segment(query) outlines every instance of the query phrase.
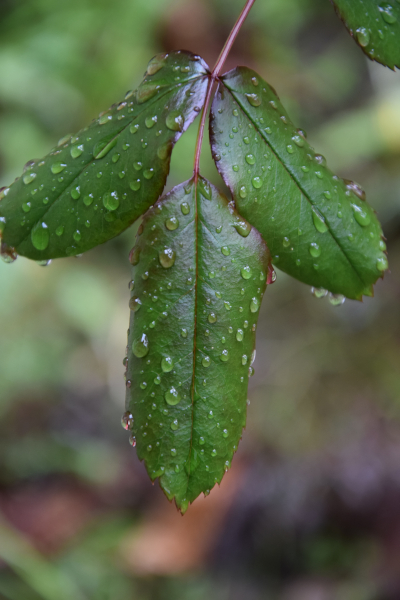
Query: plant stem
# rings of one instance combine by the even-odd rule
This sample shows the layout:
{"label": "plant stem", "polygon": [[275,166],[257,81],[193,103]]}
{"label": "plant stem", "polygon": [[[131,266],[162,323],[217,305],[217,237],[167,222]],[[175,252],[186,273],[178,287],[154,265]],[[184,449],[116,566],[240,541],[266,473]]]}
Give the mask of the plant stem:
{"label": "plant stem", "polygon": [[196,184],[199,176],[200,160],[201,150],[208,108],[212,95],[213,88],[216,81],[219,77],[229,53],[240,30],[252,7],[256,0],[246,0],[245,5],[229,35],[215,65],[210,75],[207,89],[206,96],[202,110],[196,144],[194,166],[194,177]]}

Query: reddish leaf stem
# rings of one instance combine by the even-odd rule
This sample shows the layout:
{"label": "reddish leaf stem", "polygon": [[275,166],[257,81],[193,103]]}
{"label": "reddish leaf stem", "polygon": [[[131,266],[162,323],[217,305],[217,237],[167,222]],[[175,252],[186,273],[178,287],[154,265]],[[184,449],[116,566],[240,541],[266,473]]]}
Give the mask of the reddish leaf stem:
{"label": "reddish leaf stem", "polygon": [[196,144],[194,166],[194,177],[196,184],[199,175],[201,148],[204,135],[205,124],[209,105],[212,95],[214,84],[219,77],[224,66],[224,64],[237,36],[255,1],[256,0],[247,0],[243,9],[229,35],[215,65],[210,76],[204,104],[202,110]]}

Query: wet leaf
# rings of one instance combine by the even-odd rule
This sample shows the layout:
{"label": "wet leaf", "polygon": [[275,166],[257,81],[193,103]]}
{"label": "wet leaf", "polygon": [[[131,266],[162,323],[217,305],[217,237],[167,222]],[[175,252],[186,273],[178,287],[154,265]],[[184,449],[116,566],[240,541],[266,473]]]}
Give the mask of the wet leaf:
{"label": "wet leaf", "polygon": [[331,0],[337,13],[354,39],[368,57],[393,69],[400,66],[400,5],[398,0],[393,0],[389,2],[377,0]]}
{"label": "wet leaf", "polygon": [[256,227],[268,245],[275,265],[292,276],[307,284],[355,299],[373,294],[373,285],[388,267],[380,225],[372,208],[365,202],[364,193],[356,184],[340,179],[326,167],[324,157],[315,153],[305,139],[305,134],[295,128],[273,89],[252,70],[240,66],[224,76],[213,103],[210,128],[213,153],[219,172],[232,191],[238,211]]}
{"label": "wet leaf", "polygon": [[255,343],[255,333],[259,308],[268,277],[272,275],[268,251],[258,232],[242,219],[219,192],[204,179],[200,179],[197,186],[193,180],[178,186],[146,214],[131,256],[133,271],[130,332],[128,338],[127,392],[125,424],[136,441],[138,456],[143,460],[152,480],[159,476],[161,486],[168,497],[175,500],[182,513],[201,492],[207,493],[223,477],[237,448],[246,419],[247,386]]}
{"label": "wet leaf", "polygon": [[205,63],[198,57],[186,52],[176,52],[168,55],[159,55],[150,61],[146,75],[138,89],[127,94],[124,101],[112,107],[75,136],[60,141],[59,146],[43,159],[28,163],[22,176],[0,194],[0,226],[2,230],[4,250],[15,249],[17,253],[38,260],[42,260],[79,254],[119,234],[131,224],[155,202],[163,190],[168,172],[173,145],[194,119],[203,103],[208,79]]}

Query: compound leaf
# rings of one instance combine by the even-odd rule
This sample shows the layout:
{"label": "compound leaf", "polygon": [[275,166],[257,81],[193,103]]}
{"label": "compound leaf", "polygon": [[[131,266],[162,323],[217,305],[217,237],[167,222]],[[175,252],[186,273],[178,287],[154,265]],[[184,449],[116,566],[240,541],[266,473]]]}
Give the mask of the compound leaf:
{"label": "compound leaf", "polygon": [[337,13],[354,39],[369,58],[393,69],[400,66],[400,4],[395,0],[388,2],[377,0],[331,0]]}
{"label": "compound leaf", "polygon": [[187,52],[175,52],[165,55],[159,55],[150,61],[145,78],[136,91],[128,92],[123,102],[112,107],[75,136],[60,141],[59,146],[42,160],[33,161],[26,166],[24,174],[0,194],[0,224],[3,240],[3,254],[10,253],[10,247],[20,254],[39,261],[79,254],[119,234],[131,224],[155,202],[163,190],[168,172],[173,145],[194,119],[203,104],[208,78],[207,67],[200,57]]}
{"label": "compound leaf", "polygon": [[152,480],[159,476],[161,486],[169,499],[174,499],[182,513],[201,492],[207,494],[228,468],[245,426],[248,377],[251,373],[258,311],[267,281],[272,275],[268,251],[258,232],[239,216],[224,197],[208,182],[200,177],[197,184],[192,180],[176,187],[146,214],[131,255],[133,270],[130,329],[128,339],[126,412],[124,419],[125,427],[131,430],[131,440],[136,440],[138,456],[142,459]]}
{"label": "compound leaf", "polygon": [[343,181],[326,167],[324,157],[315,153],[305,139],[305,134],[294,127],[273,89],[252,70],[240,67],[223,76],[212,106],[210,131],[213,154],[219,171],[232,192],[239,212],[258,229],[271,251],[273,263],[292,276],[307,284],[355,299],[373,294],[373,285],[388,267],[381,227],[372,208],[363,200],[363,193],[355,183]]}

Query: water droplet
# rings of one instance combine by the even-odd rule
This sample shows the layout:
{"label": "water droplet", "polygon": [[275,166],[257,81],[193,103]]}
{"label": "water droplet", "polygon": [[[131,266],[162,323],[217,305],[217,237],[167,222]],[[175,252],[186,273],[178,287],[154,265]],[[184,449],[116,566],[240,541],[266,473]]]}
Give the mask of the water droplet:
{"label": "water droplet", "polygon": [[393,8],[389,3],[385,2],[382,2],[378,7],[379,10],[384,21],[389,24],[393,24],[396,23],[397,19],[395,14],[393,14]]}
{"label": "water droplet", "polygon": [[174,366],[174,362],[172,358],[168,356],[163,358],[162,357],[161,364],[162,371],[166,373],[171,371],[172,370]]}
{"label": "water droplet", "polygon": [[62,236],[64,232],[64,226],[61,225],[57,227],[55,232],[58,237]]}
{"label": "water droplet", "polygon": [[48,226],[43,222],[36,225],[31,232],[31,240],[33,245],[36,249],[40,251],[44,250],[48,247],[49,241],[50,236],[49,235]]}
{"label": "water droplet", "polygon": [[142,180],[138,179],[133,181],[129,183],[131,190],[136,191],[137,191],[140,189],[141,185],[141,181]]}
{"label": "water droplet", "polygon": [[243,138],[243,142],[248,145],[249,143],[250,145],[250,138],[247,136],[246,136]]}
{"label": "water droplet", "polygon": [[224,306],[227,311],[230,311],[232,307],[231,306],[230,302],[226,301],[224,301]]}
{"label": "water droplet", "polygon": [[251,300],[250,305],[250,310],[252,313],[256,313],[259,309],[259,302],[257,298],[255,297],[254,296]]}
{"label": "water droplet", "polygon": [[247,190],[245,186],[241,186],[239,191],[239,195],[242,199],[246,198],[247,194]]}
{"label": "water droplet", "polygon": [[282,241],[283,246],[286,248],[290,246],[290,240],[289,238],[285,236]]}
{"label": "water droplet", "polygon": [[163,268],[167,269],[173,266],[175,262],[176,257],[176,253],[170,248],[166,248],[159,252],[159,261]]}
{"label": "water droplet", "polygon": [[37,174],[32,172],[29,172],[25,174],[22,179],[23,179],[23,183],[26,185],[28,185],[34,181],[34,180],[37,176]]}
{"label": "water droplet", "polygon": [[295,153],[294,152],[294,147],[290,144],[286,146],[286,149],[289,154]]}
{"label": "water droplet", "polygon": [[325,157],[324,156],[320,154],[316,154],[314,158],[317,163],[322,166],[326,166],[326,162],[327,162]]}
{"label": "water droplet", "polygon": [[81,194],[80,190],[80,186],[76,186],[78,187],[73,188],[70,193],[71,193],[71,197],[75,200],[77,200],[79,199]]}
{"label": "water droplet", "polygon": [[252,272],[251,267],[247,265],[241,269],[241,275],[243,279],[247,280],[251,278]]}
{"label": "water droplet", "polygon": [[181,394],[179,392],[176,388],[172,386],[165,394],[164,396],[167,403],[168,404],[172,406],[176,405],[180,402],[181,398]]}
{"label": "water droplet", "polygon": [[139,129],[139,124],[135,123],[137,124],[132,124],[130,127],[130,133],[132,134],[136,134]]}
{"label": "water droplet", "polygon": [[70,154],[73,159],[75,159],[81,156],[84,150],[84,145],[82,144],[78,145],[76,145],[72,146],[70,150]]}
{"label": "water droplet", "polygon": [[230,250],[228,246],[225,246],[221,247],[221,253],[225,256],[229,256],[230,254]]}
{"label": "water droplet", "polygon": [[149,61],[147,68],[147,74],[149,75],[153,75],[155,74],[164,67],[166,55],[162,54],[159,54]]}
{"label": "water droplet", "polygon": [[104,194],[103,199],[103,204],[106,209],[110,211],[114,211],[118,209],[120,203],[119,200],[118,195],[116,191],[113,192]]}
{"label": "water droplet", "polygon": [[155,173],[153,168],[149,168],[151,169],[146,169],[143,173],[145,179],[149,180],[153,178],[154,174]]}
{"label": "water droplet", "polygon": [[337,306],[342,305],[345,301],[345,296],[338,294],[329,293],[329,301],[333,306]]}
{"label": "water droplet", "polygon": [[246,97],[251,106],[256,107],[260,106],[261,104],[261,99],[258,94],[254,93],[250,94],[245,94]]}
{"label": "water droplet", "polygon": [[208,368],[210,366],[211,362],[211,360],[209,356],[205,356],[204,358],[203,356],[202,363],[203,367]]}
{"label": "water droplet", "polygon": [[176,216],[172,216],[165,221],[165,225],[166,227],[169,231],[173,231],[177,229],[179,225],[179,221]]}
{"label": "water droplet", "polygon": [[157,122],[157,117],[156,115],[154,116],[150,116],[146,117],[145,122],[145,124],[146,128],[151,129]]}
{"label": "water droplet", "polygon": [[31,209],[31,202],[26,202],[22,204],[22,210],[26,213],[30,211]]}
{"label": "water droplet", "polygon": [[90,206],[93,202],[94,199],[93,194],[91,194],[84,196],[83,201],[83,202],[86,206]]}
{"label": "water droplet", "polygon": [[361,27],[356,30],[356,35],[358,43],[363,47],[369,46],[368,45],[370,41],[370,35],[369,31],[365,28]]}
{"label": "water droplet", "polygon": [[378,258],[376,264],[378,271],[383,272],[388,269],[388,261],[386,257],[384,256],[385,257]]}
{"label": "water droplet", "polygon": [[323,288],[319,288],[311,287],[311,292],[315,297],[319,299],[325,297],[328,293],[328,291],[327,290]]}
{"label": "water droplet", "polygon": [[73,239],[77,242],[79,242],[81,238],[81,234],[79,230],[78,230],[76,231],[75,231],[73,235]]}
{"label": "water droplet", "polygon": [[141,301],[137,296],[133,296],[130,300],[129,303],[129,307],[133,312],[137,312],[140,308],[142,306],[142,302]]}
{"label": "water droplet", "polygon": [[367,226],[370,222],[370,214],[365,210],[361,207],[358,206],[352,203],[352,207],[355,219],[358,223],[360,225],[363,227]]}
{"label": "water droplet", "polygon": [[386,243],[382,240],[380,240],[379,243],[379,249],[384,252],[385,250],[386,252],[387,248]]}
{"label": "water droplet", "polygon": [[179,426],[178,419],[175,419],[172,421],[170,426],[173,431],[176,431],[177,430]]}
{"label": "water droplet", "polygon": [[166,118],[166,124],[167,128],[173,131],[175,131],[182,132],[184,127],[184,118],[181,114],[179,110],[174,110],[169,113]]}
{"label": "water droplet", "polygon": [[232,170],[235,172],[238,172],[239,170],[239,166],[235,164],[235,165],[232,166]]}
{"label": "water droplet", "polygon": [[312,257],[316,258],[320,256],[321,255],[321,251],[319,245],[316,243],[314,242],[310,244],[309,251]]}
{"label": "water droplet", "polygon": [[51,170],[53,174],[58,174],[62,172],[67,166],[67,164],[59,162],[58,162],[51,165]]}
{"label": "water droplet", "polygon": [[353,181],[346,179],[343,180],[345,184],[347,189],[352,192],[359,198],[364,201],[366,200],[366,194],[365,192],[359,184]]}
{"label": "water droplet", "polygon": [[293,142],[299,147],[303,147],[305,145],[305,141],[303,136],[299,135],[294,135],[292,138]]}
{"label": "water droplet", "polygon": [[132,447],[135,447],[136,445],[136,440],[134,436],[132,434],[129,439],[129,442]]}
{"label": "water droplet", "polygon": [[188,333],[187,329],[183,328],[181,331],[181,337],[186,338],[187,338],[188,334]]}
{"label": "water droplet", "polygon": [[[250,366],[248,370],[248,376],[251,377],[254,375],[254,368]],[[249,401],[248,402],[249,404]]]}
{"label": "water droplet", "polygon": [[245,158],[246,162],[250,165],[254,165],[256,161],[256,160],[253,154],[247,154]]}
{"label": "water droplet", "polygon": [[181,205],[181,208],[182,214],[187,215],[190,213],[190,208],[188,203],[187,202],[183,202]]}
{"label": "water droplet", "polygon": [[313,207],[312,208],[312,216],[314,225],[317,231],[321,233],[326,233],[324,232],[328,231],[328,227],[326,223],[324,218],[318,210],[317,208]]}
{"label": "water droplet", "polygon": [[263,184],[263,179],[257,176],[253,178],[252,179],[252,184],[255,189],[259,189],[261,188]]}
{"label": "water droplet", "polygon": [[144,357],[148,354],[149,350],[149,342],[147,336],[143,333],[140,337],[135,340],[134,341],[132,345],[132,351],[135,356],[139,358],[143,358]]}
{"label": "water droplet", "polygon": [[213,312],[211,312],[208,316],[208,322],[211,323],[215,323],[217,321],[217,317],[215,313]]}
{"label": "water droplet", "polygon": [[248,222],[244,221],[239,221],[234,224],[234,226],[236,230],[241,236],[246,238],[249,235],[251,231],[251,226]]}
{"label": "water droplet", "polygon": [[242,329],[238,329],[236,335],[236,340],[239,341],[243,341],[244,335],[244,333]]}

